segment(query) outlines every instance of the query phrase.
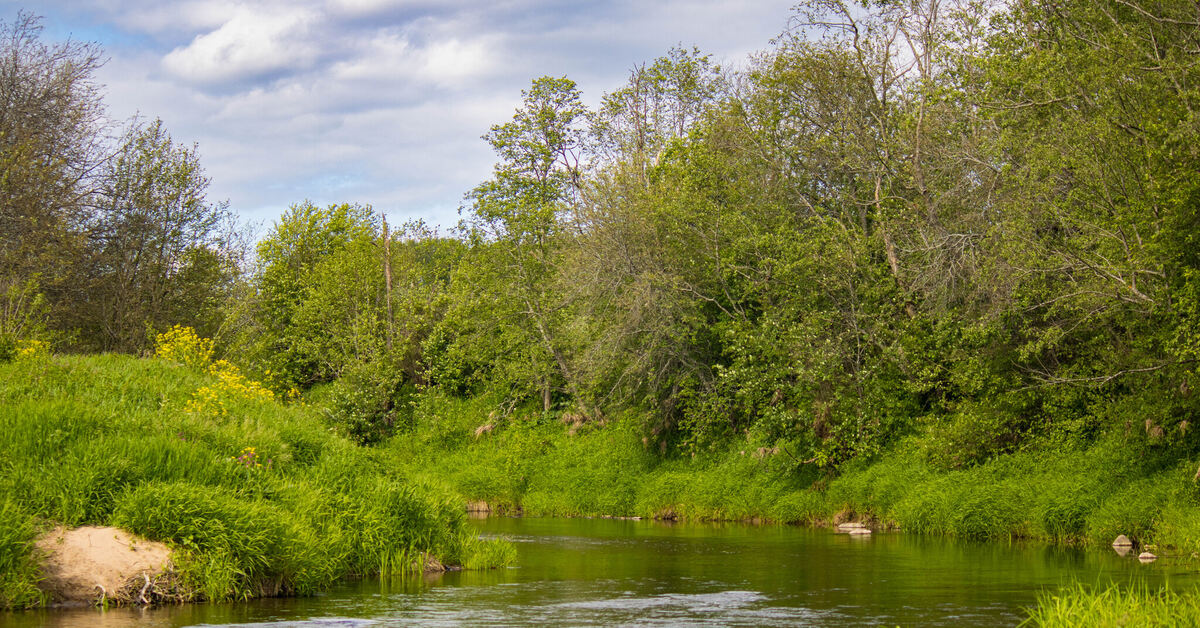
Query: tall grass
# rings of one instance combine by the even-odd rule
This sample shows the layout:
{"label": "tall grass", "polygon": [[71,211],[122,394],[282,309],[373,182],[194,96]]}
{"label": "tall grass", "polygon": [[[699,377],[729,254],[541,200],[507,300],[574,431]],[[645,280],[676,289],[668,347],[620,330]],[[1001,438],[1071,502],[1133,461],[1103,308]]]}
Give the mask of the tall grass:
{"label": "tall grass", "polygon": [[1039,598],[1037,605],[1029,610],[1024,626],[1037,626],[1049,628],[1086,626],[1096,628],[1143,628],[1192,627],[1200,625],[1200,591],[1179,593],[1165,587],[1153,591],[1143,583],[1129,587],[1111,586],[1096,591],[1078,584],[1055,592],[1044,592]]}
{"label": "tall grass", "polygon": [[512,551],[501,541],[479,541],[470,534],[461,500],[442,485],[413,482],[375,451],[356,446],[326,429],[316,408],[233,394],[220,398],[220,408],[195,403],[198,390],[222,391],[219,376],[163,360],[108,355],[83,357],[62,356],[0,365],[0,566],[0,605],[12,607],[43,604],[36,586],[39,576],[29,542],[44,525],[116,525],[175,547],[178,575],[192,598],[215,599],[311,593],[344,576],[419,570],[445,563],[481,568],[512,562]]}
{"label": "tall grass", "polygon": [[0,608],[22,608],[38,606],[44,603],[44,597],[36,585],[39,578],[37,567],[32,555],[33,549],[32,545],[37,532],[33,519],[23,511],[8,497],[0,497]]}

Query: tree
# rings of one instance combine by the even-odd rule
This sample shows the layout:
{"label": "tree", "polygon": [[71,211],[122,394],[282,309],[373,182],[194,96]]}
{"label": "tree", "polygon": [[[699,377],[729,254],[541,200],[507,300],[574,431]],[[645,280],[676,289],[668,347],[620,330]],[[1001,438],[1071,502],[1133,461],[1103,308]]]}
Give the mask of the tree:
{"label": "tree", "polygon": [[136,120],[127,129],[114,156],[106,162],[100,174],[96,219],[89,229],[94,255],[90,292],[93,309],[82,313],[82,323],[99,350],[138,351],[146,347],[148,329],[161,330],[173,324],[186,324],[211,335],[216,330],[219,308],[238,270],[232,234],[232,217],[225,204],[213,204],[206,197],[209,181],[200,164],[197,148],[177,145],[158,119],[146,125]]}
{"label": "tree", "polygon": [[644,180],[647,169],[655,163],[671,140],[684,137],[692,126],[724,91],[719,67],[696,48],[690,50],[676,47],[647,66],[643,64],[632,69],[626,85],[604,96],[599,110],[594,114],[591,129],[597,151],[610,165],[621,164],[641,174]]}
{"label": "tree", "polygon": [[509,123],[493,126],[485,138],[500,158],[491,180],[478,186],[468,196],[472,200],[470,228],[482,239],[495,242],[503,272],[495,276],[504,282],[496,286],[517,304],[514,320],[543,351],[537,363],[529,365],[539,380],[545,409],[550,410],[553,389],[561,383],[578,403],[586,403],[574,377],[562,328],[566,304],[564,295],[554,289],[555,269],[559,262],[564,231],[562,216],[579,190],[585,110],[574,82],[565,78],[544,77],[534,80],[530,89],[522,92],[524,103]]}
{"label": "tree", "polygon": [[[307,385],[332,379],[344,363],[347,353],[325,354],[331,343],[350,343],[350,355],[365,355],[364,341],[369,337],[373,353],[377,326],[383,318],[377,306],[381,304],[382,270],[378,253],[378,218],[369,206],[343,203],[320,207],[306,201],[291,206],[279,219],[270,232],[257,246],[256,298],[257,339],[252,352],[289,383]],[[331,335],[322,325],[336,319],[358,331],[353,334],[341,333]],[[311,300],[315,293],[323,304],[336,308],[324,314]],[[350,300],[338,301],[339,295]]]}
{"label": "tree", "polygon": [[79,297],[72,277],[80,268],[84,244],[79,228],[86,218],[94,179],[103,158],[102,133],[105,112],[94,76],[104,61],[97,45],[72,41],[50,45],[40,42],[41,20],[22,11],[13,21],[0,23],[0,284],[17,283],[37,279],[55,309],[68,308]]}

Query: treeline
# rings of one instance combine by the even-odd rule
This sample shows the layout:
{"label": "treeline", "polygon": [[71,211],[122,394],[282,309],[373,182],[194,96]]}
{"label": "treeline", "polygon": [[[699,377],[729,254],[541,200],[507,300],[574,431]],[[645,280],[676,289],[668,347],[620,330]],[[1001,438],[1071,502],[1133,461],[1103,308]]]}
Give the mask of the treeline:
{"label": "treeline", "polygon": [[232,217],[225,205],[206,200],[208,183],[195,147],[175,141],[159,120],[134,119],[122,125],[109,120],[94,76],[105,60],[95,44],[70,41],[52,44],[41,41],[41,20],[26,12],[0,24],[0,356],[11,353],[17,340],[44,336],[74,350],[140,352],[151,346],[153,334],[179,322],[213,333],[221,322],[219,311],[239,273],[239,245]]}
{"label": "treeline", "polygon": [[[82,349],[137,350],[147,330],[179,321],[214,335],[227,351],[282,388],[334,381],[330,420],[365,444],[404,430],[420,391],[496,397],[496,419],[530,406],[577,424],[627,414],[642,419],[646,445],[668,455],[750,441],[802,465],[830,466],[879,452],[907,434],[925,432],[929,459],[948,467],[964,467],[1030,442],[1082,441],[1121,429],[1154,447],[1193,452],[1194,378],[1200,353],[1200,67],[1200,13],[1193,2],[1144,0],[971,2],[946,0],[851,3],[810,0],[798,6],[781,34],[742,69],[722,69],[697,50],[679,49],[631,71],[628,83],[589,110],[572,80],[535,79],[513,117],[483,136],[499,158],[492,177],[467,194],[459,227],[445,234],[412,223],[391,231],[368,206],[296,204],[257,245],[255,263],[240,274],[231,240],[217,237],[226,210],[195,195],[140,192],[158,171],[52,160],[58,170],[5,165],[3,278],[19,288],[35,278],[48,306],[47,327],[70,333]],[[152,124],[130,131],[131,158],[158,155],[164,164],[195,164]],[[42,190],[61,191],[63,201],[33,203],[40,218],[21,222],[11,199],[60,198]],[[44,48],[28,50],[99,56],[89,47]],[[121,176],[133,184],[79,187]],[[159,229],[174,219],[203,229]],[[5,144],[4,164],[26,154]],[[85,71],[77,93],[95,96]]]}

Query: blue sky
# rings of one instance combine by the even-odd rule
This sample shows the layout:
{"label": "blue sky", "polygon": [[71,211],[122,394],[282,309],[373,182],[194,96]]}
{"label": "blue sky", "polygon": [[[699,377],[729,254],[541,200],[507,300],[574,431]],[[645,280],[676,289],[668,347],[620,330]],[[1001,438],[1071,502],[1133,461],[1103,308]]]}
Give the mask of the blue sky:
{"label": "blue sky", "polygon": [[784,28],[793,0],[618,0],[607,2],[552,0],[267,0],[252,2],[232,0],[42,0],[35,5],[0,1],[5,21],[24,8],[43,16],[46,39],[72,38],[100,42],[109,59],[98,78],[105,85],[110,118],[120,122],[134,115],[161,117],[177,141],[197,143],[211,181],[210,198],[224,200],[245,220],[268,225],[286,206],[299,201],[369,203],[396,222],[419,217],[434,225],[454,225],[464,192],[488,177],[494,158],[480,136],[493,124],[508,120],[530,80],[541,75],[568,76],[578,83],[589,103],[622,84],[632,66],[662,56],[672,45],[697,46],[725,65],[739,66]]}

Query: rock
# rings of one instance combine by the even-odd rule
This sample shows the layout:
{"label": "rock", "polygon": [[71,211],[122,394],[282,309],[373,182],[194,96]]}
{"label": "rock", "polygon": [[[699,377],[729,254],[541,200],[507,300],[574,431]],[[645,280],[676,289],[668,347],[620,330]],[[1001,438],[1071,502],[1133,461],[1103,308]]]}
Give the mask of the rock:
{"label": "rock", "polygon": [[865,524],[858,522],[847,522],[838,524],[837,528],[841,531],[849,531],[855,529],[859,529],[868,528]]}
{"label": "rock", "polygon": [[1120,546],[1114,545],[1113,548],[1116,553],[1120,556],[1124,557],[1129,555],[1132,550],[1132,546]]}
{"label": "rock", "polygon": [[872,530],[868,528],[853,528],[848,531],[848,534],[853,535],[868,535],[872,534]]}
{"label": "rock", "polygon": [[1152,562],[1157,559],[1157,556],[1149,552],[1142,552],[1138,557],[1139,561],[1146,563]]}
{"label": "rock", "polygon": [[1115,547],[1131,547],[1135,544],[1124,534],[1121,534],[1113,541],[1112,546]]}

